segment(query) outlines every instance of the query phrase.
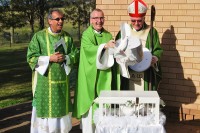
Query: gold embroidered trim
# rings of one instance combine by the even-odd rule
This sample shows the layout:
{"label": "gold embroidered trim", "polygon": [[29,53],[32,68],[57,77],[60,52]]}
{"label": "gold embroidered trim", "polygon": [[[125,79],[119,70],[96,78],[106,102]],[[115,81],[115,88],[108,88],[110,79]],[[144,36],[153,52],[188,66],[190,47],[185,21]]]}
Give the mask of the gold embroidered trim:
{"label": "gold embroidered trim", "polygon": [[[52,117],[52,102],[51,98],[52,96],[52,92],[51,79],[51,68],[49,68],[49,117]],[[48,29],[46,29],[46,34],[47,48],[48,52],[47,50],[48,53],[48,56],[50,56],[50,46],[48,33]]]}

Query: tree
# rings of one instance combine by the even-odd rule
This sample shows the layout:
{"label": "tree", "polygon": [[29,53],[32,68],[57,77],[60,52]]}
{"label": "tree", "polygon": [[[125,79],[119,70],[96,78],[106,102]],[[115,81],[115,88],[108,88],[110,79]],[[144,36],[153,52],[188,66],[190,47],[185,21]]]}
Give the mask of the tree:
{"label": "tree", "polygon": [[43,30],[45,26],[44,23],[44,19],[45,15],[48,11],[50,8],[61,7],[63,7],[65,5],[65,1],[67,0],[37,0],[36,9],[37,16],[39,19],[39,27],[40,31],[42,28]]}
{"label": "tree", "polygon": [[32,35],[34,32],[34,22],[37,18],[39,21],[39,30],[41,30],[45,28],[45,22],[44,24],[45,15],[51,7],[54,7],[61,6],[63,2],[59,0],[15,0],[14,8],[18,10],[18,12],[23,12],[29,22],[29,23],[31,27]]}
{"label": "tree", "polygon": [[9,29],[10,27],[11,29],[11,43],[13,39],[14,30],[15,28],[19,28],[27,24],[27,21],[30,25],[31,29],[31,33],[33,34],[35,30],[34,29],[34,25],[36,20],[39,19],[39,28],[40,30],[44,28],[45,27],[44,22],[45,15],[50,8],[58,7],[58,8],[62,7],[62,8],[67,6],[67,8],[65,8],[65,14],[68,20],[73,24],[74,28],[78,28],[78,33],[79,39],[80,41],[81,31],[81,26],[87,26],[89,23],[89,14],[91,10],[95,7],[95,0],[66,0],[0,0],[0,12],[1,10],[0,19],[0,30],[2,30],[5,28]]}
{"label": "tree", "polygon": [[34,32],[34,23],[36,16],[36,2],[38,1],[34,0],[15,0],[14,4],[13,2],[13,7],[15,10],[16,11],[22,13],[24,15],[24,19],[28,22],[29,22],[31,29],[31,34],[35,33]]}
{"label": "tree", "polygon": [[64,9],[65,13],[65,15],[68,21],[71,22],[74,28],[78,28],[78,37],[80,41],[81,35],[81,26],[85,26],[89,24],[89,20],[90,16],[89,15],[92,9],[94,9],[96,4],[95,5],[95,0],[85,1],[81,0],[78,0],[74,1],[68,1],[68,7]]}
{"label": "tree", "polygon": [[36,7],[37,9],[37,16],[39,19],[39,28],[40,30],[44,29],[45,25],[44,26],[44,21],[45,11],[49,11],[47,10],[49,9],[47,5],[47,0],[39,0],[37,3]]}
{"label": "tree", "polygon": [[13,5],[13,1],[15,0],[3,0],[3,1],[1,0],[0,2],[2,13],[0,17],[0,21],[1,29],[5,29],[3,28],[9,29],[9,28],[11,29],[10,36],[11,41],[10,41],[11,43],[10,44],[14,43],[14,29],[17,28],[23,27],[26,23],[26,20],[20,18],[24,18],[24,15],[21,13],[14,10]]}

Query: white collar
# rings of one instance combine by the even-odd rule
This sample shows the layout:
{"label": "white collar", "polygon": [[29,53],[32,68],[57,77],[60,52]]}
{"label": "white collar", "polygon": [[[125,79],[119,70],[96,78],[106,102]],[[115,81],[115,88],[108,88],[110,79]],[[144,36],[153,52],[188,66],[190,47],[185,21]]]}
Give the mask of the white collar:
{"label": "white collar", "polygon": [[50,27],[48,27],[48,31],[53,34],[59,34],[60,32],[57,33],[53,32],[52,31]]}
{"label": "white collar", "polygon": [[94,30],[95,33],[100,34],[103,32]]}

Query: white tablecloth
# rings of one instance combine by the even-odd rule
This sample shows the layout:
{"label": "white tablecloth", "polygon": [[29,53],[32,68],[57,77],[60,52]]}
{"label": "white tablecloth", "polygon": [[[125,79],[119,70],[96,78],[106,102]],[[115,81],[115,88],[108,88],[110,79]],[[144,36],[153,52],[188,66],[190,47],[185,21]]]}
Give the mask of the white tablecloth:
{"label": "white tablecloth", "polygon": [[153,119],[154,116],[153,115],[147,116],[142,116],[138,118],[139,117],[133,116],[123,116],[119,117],[115,116],[108,116],[100,118],[98,116],[98,110],[97,110],[94,115],[94,121],[96,126],[95,133],[166,133],[164,126],[166,120],[166,116],[161,112],[160,111],[159,124],[154,124]]}

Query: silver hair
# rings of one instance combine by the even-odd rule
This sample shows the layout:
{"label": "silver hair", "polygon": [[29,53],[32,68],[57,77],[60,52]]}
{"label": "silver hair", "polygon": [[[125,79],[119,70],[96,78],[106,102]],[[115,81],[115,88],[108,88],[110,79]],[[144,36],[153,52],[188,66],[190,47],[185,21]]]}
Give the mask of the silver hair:
{"label": "silver hair", "polygon": [[48,13],[47,19],[53,19],[52,14],[53,12],[57,12],[61,14],[63,14],[63,13],[60,9],[56,8],[52,9],[50,9]]}
{"label": "silver hair", "polygon": [[90,18],[92,18],[93,11],[94,13],[95,11],[98,12],[102,12],[104,14],[102,10],[97,8],[93,10],[90,14]]}

